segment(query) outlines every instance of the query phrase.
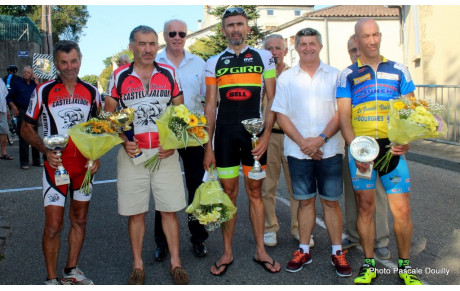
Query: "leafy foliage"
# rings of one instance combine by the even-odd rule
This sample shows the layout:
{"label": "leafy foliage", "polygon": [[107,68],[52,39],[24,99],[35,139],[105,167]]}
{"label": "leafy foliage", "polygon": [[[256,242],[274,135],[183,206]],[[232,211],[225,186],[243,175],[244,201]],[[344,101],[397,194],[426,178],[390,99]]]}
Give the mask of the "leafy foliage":
{"label": "leafy foliage", "polygon": [[[61,39],[72,40],[77,42],[82,35],[87,22],[90,16],[86,5],[52,5],[52,15],[53,43],[55,43]],[[41,18],[42,10],[42,5],[0,5],[0,14],[10,15],[15,17],[24,16],[29,17],[40,29],[42,20]]]}
{"label": "leafy foliage", "polygon": [[98,77],[97,75],[86,75],[80,78],[82,79],[82,80],[87,82],[97,87]]}
{"label": "leafy foliage", "polygon": [[[228,43],[225,37],[222,33],[222,26],[221,21],[213,28],[214,34],[208,37],[201,38],[193,45],[189,47],[190,52],[199,56],[206,60],[211,56],[218,54],[227,48]],[[251,46],[256,47],[263,41],[265,35],[261,28],[254,24],[259,17],[256,5],[239,5],[247,12],[250,28],[251,28],[250,32],[247,36],[246,43]],[[213,15],[220,20],[223,13],[230,5],[223,6],[218,6],[210,10],[209,14]]]}

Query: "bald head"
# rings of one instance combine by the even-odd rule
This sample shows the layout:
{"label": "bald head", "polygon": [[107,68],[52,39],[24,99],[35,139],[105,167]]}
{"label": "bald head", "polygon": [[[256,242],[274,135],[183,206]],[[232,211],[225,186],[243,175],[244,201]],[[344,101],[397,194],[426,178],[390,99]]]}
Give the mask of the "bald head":
{"label": "bald head", "polygon": [[117,65],[119,66],[123,66],[123,65],[131,63],[130,62],[130,57],[125,54],[121,55],[120,55],[117,61]]}
{"label": "bald head", "polygon": [[355,26],[355,32],[356,42],[360,55],[361,60],[365,60],[365,62],[372,62],[381,60],[380,51],[381,35],[378,24],[373,19],[369,18],[363,18],[358,21]]}

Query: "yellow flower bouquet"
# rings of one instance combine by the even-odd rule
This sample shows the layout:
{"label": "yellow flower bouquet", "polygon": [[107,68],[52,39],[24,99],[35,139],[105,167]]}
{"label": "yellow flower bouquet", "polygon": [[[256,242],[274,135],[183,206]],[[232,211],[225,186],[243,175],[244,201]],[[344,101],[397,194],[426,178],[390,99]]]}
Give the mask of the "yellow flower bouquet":
{"label": "yellow flower bouquet", "polygon": [[77,124],[68,130],[68,132],[73,141],[83,156],[90,160],[86,174],[81,187],[81,191],[85,194],[90,194],[90,185],[92,177],[90,170],[93,162],[101,157],[116,145],[122,143],[123,141],[119,136],[113,124],[109,121],[97,118],[93,118],[86,122]]}
{"label": "yellow flower bouquet", "polygon": [[[202,115],[194,112],[190,112],[185,105],[182,104],[177,106],[172,105],[167,107],[161,117],[156,122],[158,129],[160,144],[164,150],[184,148],[192,146],[202,146],[210,140],[205,129],[207,122],[206,118]],[[144,163],[145,167],[153,171],[159,168],[160,162],[158,158],[158,153]]]}
{"label": "yellow flower bouquet", "polygon": [[[447,131],[447,127],[441,116],[445,111],[445,107],[434,102],[417,99],[416,97],[401,97],[401,98],[390,100],[390,107],[388,129],[388,137],[391,142],[390,146],[398,144],[403,145],[418,139],[431,138],[438,138],[444,135]],[[375,167],[381,171],[387,171],[389,163],[393,155],[390,149],[383,157],[376,162]]]}
{"label": "yellow flower bouquet", "polygon": [[228,196],[223,190],[216,178],[212,178],[203,183],[197,188],[193,202],[187,207],[186,212],[191,215],[190,219],[198,220],[200,224],[204,225],[208,231],[212,231],[220,227],[222,223],[232,219],[237,210],[233,203]]}

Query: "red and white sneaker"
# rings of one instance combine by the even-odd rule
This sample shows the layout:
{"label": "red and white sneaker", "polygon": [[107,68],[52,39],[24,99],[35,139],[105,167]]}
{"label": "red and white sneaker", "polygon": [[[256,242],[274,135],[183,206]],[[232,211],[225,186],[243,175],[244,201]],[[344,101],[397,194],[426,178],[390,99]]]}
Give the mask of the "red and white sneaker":
{"label": "red and white sneaker", "polygon": [[73,269],[72,270],[69,274],[65,274],[65,272],[63,272],[61,279],[61,284],[66,285],[94,285],[93,281],[87,278],[81,270],[77,267]]}
{"label": "red and white sneaker", "polygon": [[351,276],[352,272],[352,270],[350,266],[346,260],[345,254],[347,253],[347,250],[343,251],[339,250],[335,253],[337,254],[331,256],[331,261],[332,265],[336,268],[336,272],[339,276],[343,277],[347,277]]}
{"label": "red and white sneaker", "polygon": [[310,253],[305,253],[304,254],[302,249],[298,249],[298,250],[294,252],[294,257],[286,266],[285,270],[289,272],[296,272],[300,271],[303,267],[303,265],[310,264],[312,261]]}

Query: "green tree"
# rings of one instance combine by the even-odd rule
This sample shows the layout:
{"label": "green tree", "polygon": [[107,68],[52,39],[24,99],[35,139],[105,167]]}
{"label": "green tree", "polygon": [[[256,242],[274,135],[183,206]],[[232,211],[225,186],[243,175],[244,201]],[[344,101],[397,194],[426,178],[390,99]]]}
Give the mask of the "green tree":
{"label": "green tree", "polygon": [[81,80],[85,81],[97,87],[98,77],[97,75],[86,75],[82,77],[81,76]]}
{"label": "green tree", "polygon": [[[201,57],[206,60],[211,56],[218,54],[227,48],[228,44],[226,39],[222,32],[222,28],[221,21],[213,28],[214,34],[198,40],[199,43],[193,46],[189,47],[189,51]],[[256,47],[263,41],[265,35],[262,29],[256,25],[259,15],[256,5],[240,5],[247,12],[250,28],[251,28],[250,32],[247,36],[246,42],[248,45]],[[213,15],[220,20],[224,11],[230,6],[228,5],[224,6],[218,6],[210,10],[209,14]]]}
{"label": "green tree", "polygon": [[[82,35],[87,22],[90,16],[86,5],[52,5],[52,14],[53,44],[62,39],[72,40],[77,42]],[[24,16],[28,17],[41,29],[41,21],[42,5],[0,5],[0,14],[10,15],[15,17]]]}

